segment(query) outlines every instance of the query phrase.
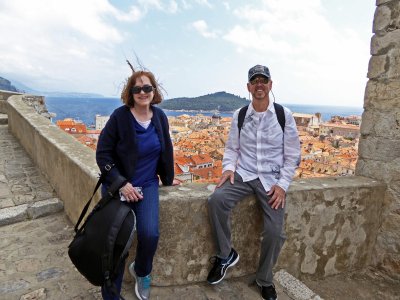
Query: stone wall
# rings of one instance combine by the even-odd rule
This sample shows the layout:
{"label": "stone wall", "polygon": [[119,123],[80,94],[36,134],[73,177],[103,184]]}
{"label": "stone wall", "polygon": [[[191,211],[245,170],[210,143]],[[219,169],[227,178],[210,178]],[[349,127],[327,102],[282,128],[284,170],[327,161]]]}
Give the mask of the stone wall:
{"label": "stone wall", "polygon": [[[277,268],[284,268],[297,277],[307,276],[318,278],[350,270],[361,269],[369,265],[380,224],[382,203],[375,200],[385,193],[385,186],[376,180],[357,176],[295,181],[289,189],[287,200],[286,229],[288,238],[278,262]],[[207,211],[207,198],[215,186],[204,184],[191,184],[174,187],[163,187],[160,191],[160,241],[154,264],[154,283],[160,285],[184,284],[189,282],[204,281],[210,266],[208,260],[215,251]],[[13,96],[8,99],[9,128],[46,176],[64,203],[65,211],[74,224],[76,221],[96,182],[97,169],[94,152],[81,144],[68,134],[60,130],[23,101],[22,96]],[[238,276],[250,274],[255,272],[258,260],[262,221],[258,204],[254,197],[250,197],[236,207],[232,217],[233,227],[232,235],[234,245],[241,255],[241,260],[228,276]]]}
{"label": "stone wall", "polygon": [[371,41],[371,56],[368,73],[369,80],[365,91],[364,112],[362,117],[361,136],[359,147],[359,158],[356,170],[356,174],[376,179],[385,182],[388,188],[386,193],[379,195],[375,201],[383,203],[382,223],[373,255],[373,263],[383,268],[392,276],[400,279],[400,0],[377,0],[377,7],[374,18],[373,29],[374,34]]}
{"label": "stone wall", "polygon": [[0,90],[0,113],[7,113],[7,107],[8,105],[7,100],[10,96],[15,95],[21,95],[21,93],[8,91],[2,90]]}

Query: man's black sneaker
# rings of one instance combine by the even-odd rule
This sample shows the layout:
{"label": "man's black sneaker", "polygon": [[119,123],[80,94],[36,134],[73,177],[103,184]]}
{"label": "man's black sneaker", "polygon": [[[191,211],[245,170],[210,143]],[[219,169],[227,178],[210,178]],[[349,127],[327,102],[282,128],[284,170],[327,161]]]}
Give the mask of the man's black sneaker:
{"label": "man's black sneaker", "polygon": [[212,257],[213,261],[213,266],[211,270],[208,275],[207,279],[208,283],[212,284],[216,284],[220,282],[225,276],[226,272],[228,268],[235,265],[239,260],[239,255],[232,247],[232,249],[227,259],[222,259],[216,256]]}
{"label": "man's black sneaker", "polygon": [[274,284],[270,286],[258,286],[260,287],[262,299],[267,300],[277,300],[277,295]]}

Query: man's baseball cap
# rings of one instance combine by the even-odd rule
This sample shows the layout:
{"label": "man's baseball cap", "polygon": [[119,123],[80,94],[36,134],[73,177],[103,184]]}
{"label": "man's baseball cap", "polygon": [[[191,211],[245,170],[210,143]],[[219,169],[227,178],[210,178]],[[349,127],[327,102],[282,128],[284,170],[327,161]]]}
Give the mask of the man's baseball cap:
{"label": "man's baseball cap", "polygon": [[266,77],[269,78],[271,77],[269,69],[265,66],[259,65],[257,65],[249,69],[248,74],[248,81],[251,81],[252,78],[257,75],[261,75]]}

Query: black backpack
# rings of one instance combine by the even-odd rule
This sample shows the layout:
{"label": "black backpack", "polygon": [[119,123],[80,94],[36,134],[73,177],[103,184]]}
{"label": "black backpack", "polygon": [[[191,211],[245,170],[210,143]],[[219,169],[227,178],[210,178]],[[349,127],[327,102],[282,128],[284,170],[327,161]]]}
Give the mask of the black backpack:
{"label": "black backpack", "polygon": [[[284,133],[285,123],[286,122],[284,110],[282,106],[281,105],[274,102],[274,106],[276,113],[278,121],[281,127]],[[238,115],[238,123],[239,135],[244,122],[245,117],[248,107],[248,105],[241,108]]]}
{"label": "black backpack", "polygon": [[126,258],[133,239],[136,226],[136,218],[134,213],[128,205],[120,201],[118,192],[121,182],[112,184],[108,190],[106,196],[101,199],[88,216],[82,226],[78,229],[79,225],[87,211],[91,201],[101,183],[101,176],[92,195],[82,211],[75,228],[76,233],[72,241],[69,246],[68,254],[71,260],[80,273],[92,284],[98,286],[103,286],[115,295],[118,295],[113,282],[118,274],[119,268]]}

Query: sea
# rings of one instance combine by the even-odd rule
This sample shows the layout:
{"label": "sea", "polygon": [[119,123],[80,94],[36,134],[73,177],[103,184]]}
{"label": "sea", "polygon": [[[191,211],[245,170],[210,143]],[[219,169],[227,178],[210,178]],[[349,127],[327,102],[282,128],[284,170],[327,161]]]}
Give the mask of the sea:
{"label": "sea", "polygon": [[[96,115],[108,116],[117,108],[123,104],[119,98],[83,98],[51,97],[46,97],[45,100],[48,111],[57,115],[52,120],[53,124],[58,120],[62,120],[66,118],[72,118],[81,121],[90,127],[94,125]],[[292,112],[310,114],[321,113],[322,121],[327,121],[331,119],[331,116],[345,116],[356,115],[361,116],[363,109],[362,107],[336,106],[287,104],[282,102],[281,104],[289,108]],[[167,116],[178,116],[183,114],[192,115],[196,115],[200,113],[206,116],[212,116],[216,111],[203,111],[178,111],[164,110]],[[234,112],[222,112],[219,114],[223,117],[231,117]]]}

